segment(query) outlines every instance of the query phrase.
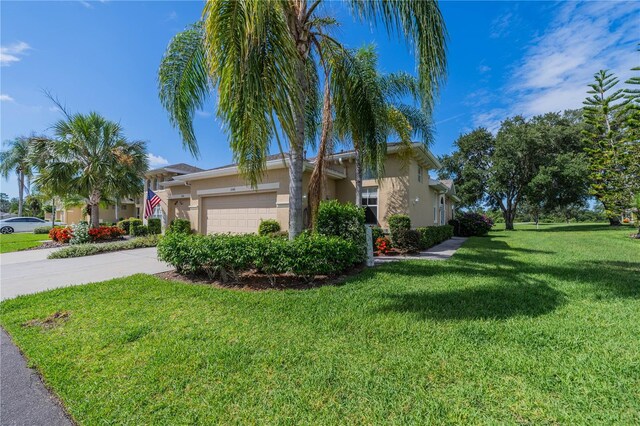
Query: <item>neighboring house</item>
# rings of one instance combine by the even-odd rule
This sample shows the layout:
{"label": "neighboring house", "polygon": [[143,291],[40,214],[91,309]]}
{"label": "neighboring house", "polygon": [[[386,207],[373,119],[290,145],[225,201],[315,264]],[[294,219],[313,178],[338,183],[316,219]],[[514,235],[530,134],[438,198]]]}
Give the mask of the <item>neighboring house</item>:
{"label": "neighboring house", "polygon": [[[100,223],[114,223],[122,219],[133,217],[138,218],[142,218],[144,211],[144,197],[136,199],[124,199],[119,202],[117,206],[113,205],[101,206],[99,210],[99,215]],[[145,173],[144,180],[145,195],[147,187],[155,191],[161,188],[160,184],[171,179],[176,176],[202,171],[202,169],[183,163],[179,163],[151,170]],[[79,205],[64,209],[59,205],[56,210],[56,221],[60,221],[67,224],[73,224],[83,221],[89,221],[89,215],[83,215],[82,211],[85,205]],[[161,217],[161,210],[158,206],[153,216]],[[44,218],[50,220],[51,216],[50,213],[46,213]]]}
{"label": "neighboring house", "polygon": [[[255,189],[250,187],[240,174],[235,164],[187,173],[175,173],[176,165],[148,172],[144,188],[151,187],[162,200],[156,214],[166,224],[176,218],[190,219],[193,228],[200,233],[235,233],[256,232],[261,219],[276,219],[284,230],[288,229],[289,209],[289,180],[287,160],[280,155],[274,155],[267,158],[265,175]],[[429,176],[429,170],[436,170],[441,167],[436,158],[421,144],[415,143],[409,159],[399,158],[399,144],[389,144],[384,177],[376,180],[365,174],[363,181],[362,205],[366,207],[367,223],[387,228],[387,219],[392,214],[406,214],[410,216],[413,227],[419,227],[446,224],[453,216],[457,199],[453,182],[433,180]],[[355,174],[354,151],[345,151],[328,156],[325,192],[326,198],[347,202],[355,202]],[[304,162],[303,191],[307,194],[309,179],[314,166],[311,159]],[[307,200],[304,196],[305,213]]]}

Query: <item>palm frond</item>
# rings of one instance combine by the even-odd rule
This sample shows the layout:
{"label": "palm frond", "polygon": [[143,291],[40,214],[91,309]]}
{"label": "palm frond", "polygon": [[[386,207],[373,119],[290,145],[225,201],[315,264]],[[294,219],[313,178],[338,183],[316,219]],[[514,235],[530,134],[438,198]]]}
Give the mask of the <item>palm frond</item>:
{"label": "palm frond", "polygon": [[159,96],[162,104],[169,114],[170,123],[178,129],[183,140],[183,145],[194,156],[199,157],[199,150],[193,127],[193,116],[196,110],[202,108],[210,91],[208,69],[203,41],[204,33],[202,22],[198,22],[174,37],[171,41],[162,59],[158,73]]}
{"label": "palm frond", "polygon": [[447,32],[444,20],[439,8],[438,3],[434,0],[409,1],[403,0],[349,0],[353,11],[358,18],[367,20],[374,25],[379,21],[385,26],[388,33],[397,35],[406,39],[415,50],[418,71],[420,79],[420,90],[422,98],[422,107],[428,111],[432,110],[435,98],[446,76],[446,54]]}

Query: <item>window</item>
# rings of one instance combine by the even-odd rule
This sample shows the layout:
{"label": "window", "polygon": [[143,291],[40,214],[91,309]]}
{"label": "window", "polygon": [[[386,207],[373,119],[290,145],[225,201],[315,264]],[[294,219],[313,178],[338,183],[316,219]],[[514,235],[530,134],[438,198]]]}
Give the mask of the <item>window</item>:
{"label": "window", "polygon": [[433,222],[436,223],[437,223],[437,207],[434,206],[433,211]]}
{"label": "window", "polygon": [[367,188],[363,188],[362,195],[361,203],[365,208],[365,218],[367,224],[377,224],[378,222],[377,218],[378,214],[378,187],[369,187]]}
{"label": "window", "polygon": [[418,166],[418,182],[422,182],[423,176],[423,168],[420,166]]}
{"label": "window", "polygon": [[161,208],[158,204],[156,207],[155,205],[152,215],[153,218],[160,218],[162,217],[162,213]]}

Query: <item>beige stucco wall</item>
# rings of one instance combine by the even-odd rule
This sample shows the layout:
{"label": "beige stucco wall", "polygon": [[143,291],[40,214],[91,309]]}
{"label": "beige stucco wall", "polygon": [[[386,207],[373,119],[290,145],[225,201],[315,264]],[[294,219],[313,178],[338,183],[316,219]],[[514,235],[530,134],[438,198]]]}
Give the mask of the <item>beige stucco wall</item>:
{"label": "beige stucco wall", "polygon": [[[387,218],[393,214],[409,214],[413,227],[434,226],[433,208],[439,200],[437,193],[429,187],[429,171],[426,164],[422,164],[423,170],[423,181],[418,183],[418,161],[414,159],[407,163],[394,154],[390,154],[385,164],[385,176],[380,181],[372,179],[363,180],[363,188],[378,187],[378,220],[381,227],[388,228]],[[206,228],[205,219],[205,212],[200,209],[203,199],[218,195],[249,193],[254,190],[247,190],[247,183],[241,175],[232,175],[193,180],[188,185],[171,186],[155,192],[165,201],[161,205],[167,217],[167,224],[177,217],[189,219],[194,229],[200,232]],[[283,230],[288,230],[289,214],[289,177],[287,168],[271,169],[265,173],[259,185],[259,192],[276,192],[277,219]],[[327,179],[325,189],[325,199],[337,199],[342,202],[355,202],[355,163],[348,159],[339,164],[335,162],[332,167],[344,168],[346,179]],[[303,194],[307,194],[311,172],[307,170],[303,176]],[[223,193],[213,195],[200,192],[225,188]],[[302,207],[307,208],[306,196]],[[447,221],[450,217],[450,210],[447,210]]]}

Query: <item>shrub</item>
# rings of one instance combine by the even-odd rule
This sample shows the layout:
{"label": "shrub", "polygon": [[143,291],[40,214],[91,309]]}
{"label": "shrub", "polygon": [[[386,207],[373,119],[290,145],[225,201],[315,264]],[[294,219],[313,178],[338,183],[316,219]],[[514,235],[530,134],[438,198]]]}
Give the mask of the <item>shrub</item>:
{"label": "shrub", "polygon": [[[482,214],[471,212],[467,212],[457,216],[456,219],[458,223],[458,232],[456,235],[465,237],[486,235],[494,224],[493,220],[487,216]],[[456,225],[454,221],[454,227]]]}
{"label": "shrub", "polygon": [[192,233],[190,222],[189,220],[183,219],[174,219],[170,224],[168,231],[171,232],[175,232],[188,234]]}
{"label": "shrub", "polygon": [[382,228],[376,226],[372,226],[374,227],[371,227],[372,237],[372,241],[374,246],[374,250],[376,247],[376,241],[380,238],[385,236],[384,232],[383,232]]}
{"label": "shrub", "polygon": [[133,236],[145,236],[150,234],[150,230],[148,226],[141,224],[136,223],[132,223],[130,229],[130,235]]}
{"label": "shrub", "polygon": [[444,225],[442,226],[434,226],[418,228],[416,229],[420,234],[420,249],[423,250],[427,249],[448,239],[450,239],[453,235],[453,226],[449,225]]}
{"label": "shrub", "polygon": [[411,253],[419,251],[420,247],[420,241],[421,239],[419,231],[413,230],[399,229],[401,230],[396,230],[396,232],[392,234],[392,241],[393,247],[397,249],[403,253]]}
{"label": "shrub", "polygon": [[309,277],[316,275],[327,275],[336,274],[345,270],[354,264],[362,262],[362,244],[355,241],[333,236],[327,236],[315,233],[311,234],[303,233],[289,243],[290,247],[289,260],[291,272],[298,276]]}
{"label": "shrub", "polygon": [[69,246],[53,252],[49,254],[48,259],[54,259],[79,257],[108,252],[156,246],[160,237],[156,235],[150,235],[152,236],[131,239],[126,241],[120,241],[102,244],[82,244]]}
{"label": "shrub", "polygon": [[394,232],[401,230],[411,230],[411,221],[408,215],[395,214],[388,217],[389,230],[393,238]]}
{"label": "shrub", "polygon": [[49,238],[53,241],[65,244],[69,242],[72,237],[72,231],[71,227],[53,227],[49,232]]}
{"label": "shrub", "polygon": [[109,241],[121,238],[124,234],[124,230],[117,226],[100,226],[100,227],[88,229],[88,233],[91,241],[94,242]]}
{"label": "shrub", "polygon": [[366,256],[365,215],[364,209],[356,206],[351,203],[339,203],[337,200],[321,201],[316,217],[315,230],[318,234],[326,236],[336,236],[354,242],[360,249],[360,260],[364,260]]}
{"label": "shrub", "polygon": [[131,227],[135,225],[142,225],[143,223],[144,222],[140,219],[134,218],[128,218],[128,219],[117,222],[117,226],[124,230],[127,235],[131,234]]}
{"label": "shrub", "polygon": [[71,233],[72,235],[69,241],[70,245],[83,244],[90,242],[89,229],[89,225],[85,222],[81,222],[71,226]]}
{"label": "shrub", "polygon": [[258,235],[267,235],[275,233],[280,231],[281,229],[280,225],[278,221],[273,219],[268,219],[266,220],[261,220],[258,230]]}
{"label": "shrub", "polygon": [[52,228],[51,226],[42,226],[40,227],[36,227],[33,232],[35,234],[49,234]]}
{"label": "shrub", "polygon": [[374,243],[375,249],[375,250],[379,256],[380,255],[388,254],[391,248],[391,243],[390,241],[387,237],[383,236],[377,238]]}
{"label": "shrub", "polygon": [[155,235],[160,234],[161,234],[162,230],[161,225],[161,220],[158,218],[151,218],[149,219],[148,220],[148,228],[149,234]]}
{"label": "shrub", "polygon": [[290,272],[303,277],[338,273],[361,261],[361,248],[354,242],[337,237],[306,233],[302,234],[292,241],[284,238],[274,238],[252,234],[235,235],[227,234],[199,235],[170,232],[158,243],[158,258],[176,267],[177,272],[191,274],[205,274],[213,279],[219,277],[222,281],[237,280],[242,272],[256,269],[265,273],[273,280],[273,275]]}

